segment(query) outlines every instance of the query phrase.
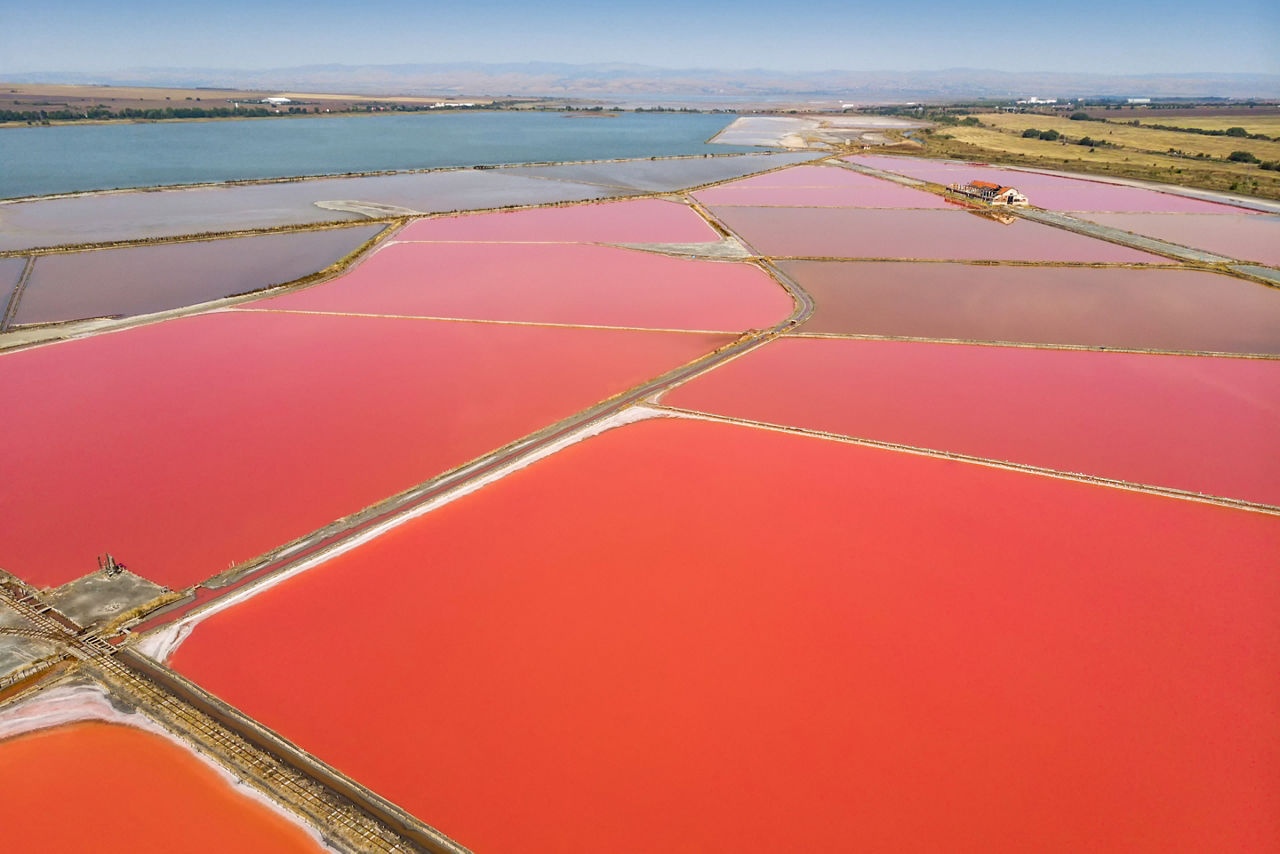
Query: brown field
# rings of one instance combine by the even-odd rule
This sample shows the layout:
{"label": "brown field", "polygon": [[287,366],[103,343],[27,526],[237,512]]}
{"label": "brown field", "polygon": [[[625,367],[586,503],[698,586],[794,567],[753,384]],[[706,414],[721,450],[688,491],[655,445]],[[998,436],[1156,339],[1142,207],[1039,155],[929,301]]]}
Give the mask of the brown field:
{"label": "brown field", "polygon": [[1181,124],[1166,119],[1189,117],[1220,118],[1242,118],[1252,116],[1273,116],[1280,115],[1280,104],[1273,102],[1250,107],[1237,104],[1226,106],[1199,106],[1180,108],[1156,108],[1137,106],[1126,106],[1113,110],[1097,107],[1089,107],[1084,110],[1094,117],[1113,119],[1119,121],[1128,121],[1136,118],[1145,123],[1160,124]]}
{"label": "brown field", "polygon": [[[1066,118],[1041,115],[992,113],[975,116],[985,125],[1018,134],[1027,129],[1054,130],[1073,139],[1087,135],[1130,150],[1124,153],[1130,157],[1135,152],[1167,153],[1172,149],[1189,155],[1204,154],[1211,157],[1224,158],[1234,151],[1240,150],[1249,151],[1263,161],[1280,161],[1280,142],[1265,141],[1223,136],[1213,136],[1152,129],[1108,122],[1073,121]],[[1275,117],[1276,130],[1280,133],[1280,117]],[[1226,119],[1205,120],[1215,122],[1231,121]]]}
{"label": "brown field", "polygon": [[1248,133],[1269,135],[1275,138],[1280,137],[1280,114],[1276,115],[1235,115],[1212,118],[1200,117],[1184,117],[1174,116],[1163,118],[1156,116],[1139,119],[1144,124],[1161,124],[1209,130],[1225,130],[1231,127],[1243,127]]}
{"label": "brown field", "polygon": [[[992,161],[1045,168],[1150,180],[1214,190],[1237,192],[1269,199],[1280,199],[1280,172],[1260,170],[1256,165],[1192,159],[1140,152],[1122,148],[1097,148],[1092,150],[1083,146],[1023,138],[1016,133],[985,127],[960,126],[940,128],[934,133],[923,137],[927,143],[923,152],[924,156]],[[1097,123],[1065,122],[1072,125],[1087,124],[1091,127],[1107,127]]]}

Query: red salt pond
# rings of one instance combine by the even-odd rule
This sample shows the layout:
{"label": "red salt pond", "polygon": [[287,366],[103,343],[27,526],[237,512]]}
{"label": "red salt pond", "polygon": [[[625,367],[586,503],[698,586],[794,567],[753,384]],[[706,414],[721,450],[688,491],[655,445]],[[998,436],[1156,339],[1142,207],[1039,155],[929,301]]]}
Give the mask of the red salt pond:
{"label": "red salt pond", "polygon": [[945,185],[983,180],[1016,187],[1027,195],[1031,204],[1042,208],[1072,211],[1180,212],[1215,214],[1248,214],[1247,209],[1159,191],[1092,180],[1025,171],[1002,169],[984,165],[875,155],[867,156],[858,155],[842,159],[874,168]]}
{"label": "red salt pond", "polygon": [[517,211],[424,220],[413,223],[396,236],[400,240],[451,241],[500,241],[638,243],[714,242],[720,237],[699,215],[686,205],[657,199],[642,200]]}
{"label": "red salt pond", "polygon": [[696,199],[706,205],[787,206],[883,208],[943,208],[949,203],[939,196],[838,167],[800,166],[707,189],[694,194]]}
{"label": "red salt pond", "polygon": [[777,256],[966,260],[1008,260],[1063,262],[1170,263],[1168,259],[1021,219],[1008,224],[961,210],[905,210],[887,209],[731,207],[712,207],[713,213],[761,254]]}
{"label": "red salt pond", "polygon": [[1232,277],[1190,270],[1004,266],[885,262],[803,262],[785,262],[780,266],[814,298],[818,309],[801,331],[811,332],[1101,346],[1117,348],[1189,350],[1246,353],[1280,353],[1280,291]]}
{"label": "red salt pond", "polygon": [[759,268],[738,262],[696,261],[606,246],[448,243],[390,245],[341,279],[254,305],[271,308],[675,329],[741,330],[769,327],[786,318],[794,309],[794,302],[782,287]]}
{"label": "red salt pond", "polygon": [[[1265,850],[1280,812],[1280,681],[1279,524],[1261,514],[724,424],[657,420],[581,443],[204,622],[175,655],[177,669],[476,851],[777,851],[1186,852]],[[358,688],[334,674],[359,672]]]}
{"label": "red salt pond", "polygon": [[1242,261],[1253,261],[1272,266],[1280,266],[1280,216],[1250,215],[1233,216],[1138,214],[1097,214],[1086,217],[1095,222],[1182,245],[1219,254]]}
{"label": "red salt pond", "polygon": [[298,825],[241,793],[195,756],[158,735],[123,726],[89,723],[57,727],[0,742],[0,780],[6,781],[0,803],[0,826],[4,827],[3,847],[10,852],[93,852],[97,854],[132,854],[150,851],[221,854],[234,851],[309,852],[327,851]]}
{"label": "red salt pond", "polygon": [[676,389],[664,399],[668,404],[725,415],[1095,475],[1280,505],[1280,455],[1274,454],[1274,438],[1280,430],[1280,361],[902,342],[791,338],[772,343]]}
{"label": "red salt pond", "polygon": [[10,452],[0,456],[0,566],[39,586],[61,584],[96,568],[95,557],[107,550],[137,573],[172,588],[188,586],[694,359],[729,341],[725,336],[576,329],[276,313],[226,312],[183,319],[0,356],[0,398],[24,403],[6,410],[3,429]]}

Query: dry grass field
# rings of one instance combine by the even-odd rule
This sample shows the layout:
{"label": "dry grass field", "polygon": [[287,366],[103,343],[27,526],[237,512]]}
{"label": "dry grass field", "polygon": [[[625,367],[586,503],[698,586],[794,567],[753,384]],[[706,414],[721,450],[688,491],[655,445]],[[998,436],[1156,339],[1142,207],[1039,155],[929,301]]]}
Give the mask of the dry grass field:
{"label": "dry grass field", "polygon": [[1225,130],[1232,127],[1243,127],[1248,133],[1269,135],[1274,138],[1280,138],[1280,115],[1232,115],[1209,118],[1188,116],[1146,117],[1139,120],[1143,125],[1159,124],[1208,130]]}
{"label": "dry grass field", "polygon": [[[1241,150],[1250,152],[1263,161],[1280,161],[1280,142],[1169,131],[1107,122],[1075,121],[1065,118],[1034,114],[989,113],[976,116],[984,125],[1017,134],[1027,129],[1054,130],[1073,139],[1088,136],[1136,152],[1168,153],[1172,150],[1191,155],[1204,154],[1210,157],[1225,158],[1234,151]],[[1205,120],[1217,124],[1231,120],[1218,118]],[[1280,117],[1276,117],[1277,133],[1280,133]],[[1177,122],[1194,122],[1195,118],[1177,120]]]}
{"label": "dry grass field", "polygon": [[[1131,149],[1106,147],[1091,149],[1084,146],[1021,137],[1018,133],[985,127],[959,126],[938,128],[935,132],[921,137],[927,143],[920,153],[926,156],[989,161],[1051,169],[1142,179],[1222,191],[1237,192],[1269,199],[1280,199],[1280,172],[1261,170],[1256,165],[1194,159],[1142,152]],[[1096,123],[1068,122],[1073,125],[1101,126]]]}

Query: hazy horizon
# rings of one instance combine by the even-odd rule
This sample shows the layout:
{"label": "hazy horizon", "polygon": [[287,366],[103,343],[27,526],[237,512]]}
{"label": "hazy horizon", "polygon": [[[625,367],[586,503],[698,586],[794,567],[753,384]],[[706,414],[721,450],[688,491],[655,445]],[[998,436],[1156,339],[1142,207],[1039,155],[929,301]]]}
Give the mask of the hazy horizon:
{"label": "hazy horizon", "polygon": [[900,71],[904,73],[964,69],[1128,75],[1194,73],[1280,74],[1280,8],[1266,0],[1223,0],[1210,13],[1184,0],[1163,5],[1155,15],[1148,4],[1115,4],[1094,0],[1069,5],[1032,0],[1013,12],[993,0],[961,5],[921,0],[862,10],[826,0],[783,14],[760,0],[713,0],[690,7],[667,0],[604,7],[575,0],[554,0],[535,7],[506,0],[480,0],[470,5],[374,0],[358,9],[329,0],[264,4],[233,0],[214,6],[182,0],[124,0],[106,7],[81,0],[55,0],[37,5],[0,1],[0,76],[29,73],[95,73],[137,68],[193,68],[256,71],[324,64],[379,65],[470,62],[503,63],[636,64],[666,69],[767,70],[792,73]]}

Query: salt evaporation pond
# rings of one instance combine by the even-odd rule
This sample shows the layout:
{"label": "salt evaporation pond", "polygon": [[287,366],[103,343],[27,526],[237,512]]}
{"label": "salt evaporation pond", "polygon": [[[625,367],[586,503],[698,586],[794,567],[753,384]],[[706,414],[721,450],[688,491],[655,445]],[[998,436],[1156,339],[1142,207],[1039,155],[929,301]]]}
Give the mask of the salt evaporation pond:
{"label": "salt evaporation pond", "polygon": [[181,851],[185,854],[223,854],[230,851],[312,852],[330,851],[299,826],[257,800],[252,799],[182,747],[158,735],[126,726],[79,722],[0,741],[0,780],[6,780],[4,797],[0,799],[0,823],[4,828],[4,847],[11,852],[91,852],[98,854],[131,854],[148,851]]}
{"label": "salt evaporation pond", "polygon": [[346,276],[329,283],[255,303],[259,308],[651,328],[742,332],[754,328],[768,328],[789,317],[795,306],[787,292],[760,268],[740,262],[693,260],[605,246],[570,244],[489,243],[398,243],[382,249]]}
{"label": "salt evaporation pond", "polygon": [[[1079,851],[1262,850],[1280,806],[1274,663],[1280,651],[1279,527],[1266,515],[738,426],[663,419],[632,425],[571,447],[200,623],[172,660],[179,671],[476,851]],[[333,676],[359,670],[359,692]]]}
{"label": "salt evaporation pond", "polygon": [[622,194],[607,188],[564,182],[545,182],[504,174],[499,170],[459,171],[134,192],[109,193],[0,204],[0,250],[106,242],[366,219],[363,214],[317,206],[317,202],[338,201],[372,202],[426,213],[525,204],[541,204],[602,198]]}
{"label": "salt evaporation pond", "polygon": [[1280,266],[1280,216],[1246,214],[1227,216],[1218,215],[1106,214],[1090,214],[1087,219],[1112,227],[1211,252],[1242,261],[1253,261],[1272,266]]}
{"label": "salt evaporation pond", "polygon": [[884,341],[825,339],[787,339],[770,343],[680,387],[664,398],[665,403],[707,412],[1087,474],[1280,505],[1280,456],[1272,452],[1280,421],[1274,394],[1280,386],[1280,361]]}
{"label": "salt evaporation pond", "polygon": [[50,323],[85,318],[138,315],[171,309],[256,290],[302,278],[330,266],[350,254],[383,228],[381,224],[324,230],[46,255],[38,257],[19,305],[16,324]]}
{"label": "salt evaporation pond", "polygon": [[818,309],[800,330],[809,333],[853,334],[1076,345],[1118,348],[1280,354],[1280,290],[1228,276],[1190,270],[1004,266],[895,262],[783,262],[780,267],[813,297]]}
{"label": "salt evaporation pond", "polygon": [[7,302],[10,292],[19,280],[28,259],[11,257],[9,258],[0,258],[0,294],[4,294],[4,298]]}
{"label": "salt evaporation pond", "polygon": [[944,185],[980,180],[1016,187],[1027,195],[1031,204],[1043,208],[1070,211],[1182,212],[1214,214],[1242,214],[1248,212],[1244,208],[1143,188],[1107,183],[1103,181],[1052,175],[1030,171],[1004,169],[980,164],[875,155],[857,155],[843,159],[850,162]]}
{"label": "salt evaporation pond", "polygon": [[936,195],[837,167],[800,166],[748,178],[699,191],[694,194],[697,201],[710,206],[782,206],[888,208],[943,208],[949,204],[946,200]]}
{"label": "salt evaporation pond", "polygon": [[715,242],[720,237],[709,224],[688,205],[656,199],[637,200],[434,218],[412,222],[395,237],[399,241],[487,241],[613,243],[682,243]]}
{"label": "salt evaporation pond", "polygon": [[0,543],[0,566],[38,586],[55,586],[95,570],[95,556],[108,550],[135,573],[175,589],[193,584],[714,350],[733,337],[228,310],[0,355],[0,398],[24,402],[5,414],[5,436],[16,452],[0,456],[0,517],[7,521]]}
{"label": "salt evaporation pond", "polygon": [[730,158],[715,157],[649,160],[643,159],[622,162],[570,163],[559,165],[510,167],[507,171],[514,175],[564,181],[577,181],[635,192],[668,192],[734,178],[757,171],[813,160],[814,152],[744,155]]}
{"label": "salt evaporation pond", "polygon": [[887,209],[738,207],[716,206],[710,211],[761,254],[773,256],[963,260],[998,260],[1064,262],[1169,263],[1162,257],[1021,219],[1008,223],[960,210],[909,210]]}
{"label": "salt evaporation pond", "polygon": [[[634,195],[648,190],[592,183],[602,168],[627,172],[630,163],[572,164],[554,168],[558,177],[548,181],[516,169],[459,170],[139,192],[106,193],[0,204],[0,250],[92,243],[364,219],[362,213],[317,206],[321,203],[352,201],[428,213],[579,201]],[[764,154],[686,160],[644,161],[640,165],[654,182],[665,181],[660,189],[673,190],[709,181],[740,176],[795,161],[792,156]]]}

